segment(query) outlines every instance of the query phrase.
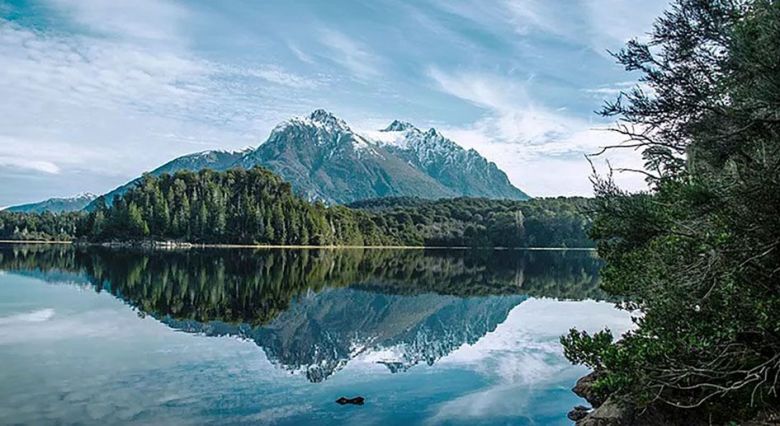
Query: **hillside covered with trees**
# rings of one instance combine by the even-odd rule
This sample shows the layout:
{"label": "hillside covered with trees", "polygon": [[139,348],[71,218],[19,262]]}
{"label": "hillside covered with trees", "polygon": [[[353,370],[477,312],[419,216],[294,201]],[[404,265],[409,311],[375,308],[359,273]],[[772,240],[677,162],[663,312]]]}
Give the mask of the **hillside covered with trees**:
{"label": "hillside covered with trees", "polygon": [[309,203],[292,193],[291,185],[266,169],[256,167],[248,170],[238,168],[222,172],[207,170],[196,172],[182,171],[157,177],[147,175],[132,189],[114,200],[113,205],[98,204],[98,208],[85,219],[78,236],[100,241],[113,240],[133,240],[147,238],[163,238],[199,243],[248,243],[307,245],[377,245],[398,243],[385,236],[366,213],[353,211],[341,206],[327,207],[318,203]]}
{"label": "hillside covered with trees", "polygon": [[194,243],[225,243],[283,245],[431,246],[522,247],[590,247],[593,243],[586,237],[590,222],[586,215],[590,200],[582,198],[557,198],[522,201],[461,198],[432,201],[414,198],[398,198],[371,200],[347,206],[332,206],[307,202],[293,193],[289,184],[268,170],[257,167],[249,170],[233,169],[223,172],[208,170],[197,172],[182,171],[158,176],[146,175],[122,196],[115,197],[110,206],[98,198],[95,210],[88,213],[25,215],[0,211],[0,239],[78,239],[91,242],[154,240],[171,240]]}

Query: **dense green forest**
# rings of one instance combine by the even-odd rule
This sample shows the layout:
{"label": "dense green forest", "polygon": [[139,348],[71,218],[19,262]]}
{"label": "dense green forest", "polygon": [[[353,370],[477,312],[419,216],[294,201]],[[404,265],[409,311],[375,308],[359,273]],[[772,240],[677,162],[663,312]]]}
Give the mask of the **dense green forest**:
{"label": "dense green forest", "polygon": [[735,424],[747,419],[777,419],[780,402],[780,187],[780,1],[711,1],[679,0],[657,22],[647,44],[633,41],[614,56],[627,70],[640,73],[642,85],[606,105],[602,113],[620,120],[617,129],[628,141],[625,145],[643,150],[649,192],[631,195],[619,189],[608,175],[596,179],[596,214],[592,234],[606,263],[602,276],[602,287],[609,292],[627,296],[626,309],[640,311],[635,315],[636,329],[615,342],[609,330],[592,335],[574,330],[562,340],[569,360],[593,367],[596,373],[592,391],[614,408],[617,403],[638,408],[637,413],[663,424]]}
{"label": "dense green forest", "polygon": [[119,239],[166,238],[198,243],[248,243],[310,245],[375,245],[400,243],[383,234],[367,214],[340,206],[327,207],[319,203],[308,203],[293,193],[290,184],[266,169],[256,167],[250,170],[234,169],[224,172],[205,170],[198,172],[180,171],[173,175],[164,174],[158,177],[147,175],[132,189],[114,200],[111,206],[101,205],[86,218],[77,236],[100,241]]}
{"label": "dense green forest", "polygon": [[59,240],[70,240],[78,236],[78,227],[85,215],[81,213],[23,213],[0,211],[0,239],[7,240],[36,240],[40,241]]}
{"label": "dense green forest", "polygon": [[497,200],[482,198],[462,198],[431,200],[405,197],[360,201],[348,206],[375,213],[382,229],[405,229],[401,224],[412,224],[415,232],[425,245],[432,246],[571,247],[589,247],[594,244],[587,235],[590,224],[587,214],[593,200],[580,197],[566,197],[533,199],[525,201]]}
{"label": "dense green forest", "polygon": [[145,176],[131,189],[108,206],[98,198],[97,208],[89,213],[25,215],[0,211],[0,239],[78,239],[97,242],[160,239],[202,243],[228,243],[294,245],[486,246],[499,247],[588,247],[593,245],[586,235],[590,222],[586,215],[590,200],[582,198],[558,198],[517,201],[470,198],[445,199],[434,201],[411,198],[397,198],[366,201],[349,206],[326,206],[320,203],[310,203],[294,195],[288,183],[269,171],[258,167],[249,170],[235,169],[224,172],[205,170],[198,172],[182,171],[172,175]]}

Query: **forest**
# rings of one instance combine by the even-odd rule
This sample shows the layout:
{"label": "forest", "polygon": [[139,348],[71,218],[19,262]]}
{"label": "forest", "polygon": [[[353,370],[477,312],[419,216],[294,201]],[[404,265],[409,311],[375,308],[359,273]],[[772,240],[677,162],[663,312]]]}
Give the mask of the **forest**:
{"label": "forest", "polygon": [[538,198],[525,201],[497,200],[482,198],[462,198],[431,200],[404,197],[360,201],[348,206],[373,213],[383,229],[405,229],[403,225],[411,223],[414,233],[428,246],[482,246],[505,247],[592,247],[593,243],[587,235],[590,224],[588,214],[592,209],[592,199],[577,197]]}
{"label": "forest", "polygon": [[327,206],[321,203],[311,203],[297,196],[288,183],[266,169],[256,167],[250,170],[236,169],[220,172],[205,170],[198,172],[183,171],[157,177],[146,175],[131,189],[123,195],[115,198],[110,206],[98,198],[98,207],[89,213],[49,214],[27,214],[0,212],[0,239],[80,240],[93,242],[155,240],[171,240],[202,244],[217,243],[278,245],[413,246],[526,247],[591,247],[594,243],[586,236],[591,222],[586,214],[591,201],[584,198],[555,198],[518,201],[465,198],[430,200],[399,198],[370,200],[347,206]]}
{"label": "forest", "polygon": [[24,240],[33,241],[72,240],[78,235],[77,228],[85,216],[82,212],[68,213],[25,213],[0,211],[0,240]]}

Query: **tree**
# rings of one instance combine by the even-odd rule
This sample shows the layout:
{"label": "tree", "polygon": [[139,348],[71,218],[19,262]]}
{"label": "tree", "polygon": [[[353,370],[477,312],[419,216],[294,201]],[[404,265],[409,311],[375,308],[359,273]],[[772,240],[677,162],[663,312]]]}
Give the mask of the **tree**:
{"label": "tree", "polygon": [[605,344],[604,335],[588,336],[574,330],[563,341],[569,360],[588,363],[602,373],[595,387],[639,406],[669,407],[676,410],[704,410],[712,423],[745,418],[777,404],[780,367],[780,230],[780,90],[780,1],[679,0],[657,21],[648,44],[632,41],[615,56],[627,70],[640,72],[642,84],[605,106],[602,114],[619,118],[616,130],[628,138],[624,146],[641,149],[646,163],[642,171],[651,187],[647,193],[629,194],[617,187],[610,177],[594,177],[597,215],[591,232],[606,263],[602,273],[604,289],[627,298],[621,307],[642,310],[635,320],[637,328],[617,342]]}
{"label": "tree", "polygon": [[95,235],[102,235],[105,224],[105,217],[102,209],[98,209],[95,213],[93,217],[92,226],[89,232]]}
{"label": "tree", "polygon": [[[369,201],[362,206],[326,206],[321,203],[310,203],[293,193],[291,187],[278,176],[267,170],[258,168],[249,170],[178,172],[172,175],[145,176],[142,182],[116,198],[111,206],[102,205],[83,220],[86,225],[74,230],[72,224],[43,230],[48,233],[65,233],[100,241],[118,238],[133,240],[149,236],[203,243],[242,243],[340,245],[425,245],[448,246],[459,245],[522,247],[537,241],[546,246],[579,246],[592,244],[585,238],[585,229],[588,219],[580,213],[591,201],[581,198],[559,199],[538,199],[527,201],[491,200],[466,198],[431,200],[408,198]],[[36,229],[37,216],[25,216],[24,225]],[[53,222],[49,217],[40,216],[46,224]],[[466,239],[463,234],[466,227],[470,230]]]}

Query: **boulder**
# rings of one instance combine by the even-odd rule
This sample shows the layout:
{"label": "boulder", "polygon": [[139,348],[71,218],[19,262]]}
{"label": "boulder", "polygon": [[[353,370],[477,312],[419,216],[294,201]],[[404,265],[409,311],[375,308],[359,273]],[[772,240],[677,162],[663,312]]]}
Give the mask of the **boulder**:
{"label": "boulder", "polygon": [[576,422],[577,426],[628,426],[634,424],[634,410],[627,406],[612,398],[609,398],[597,408],[592,411],[583,418]]}
{"label": "boulder", "polygon": [[594,371],[578,380],[572,390],[575,394],[586,400],[592,407],[596,408],[603,404],[605,398],[593,390],[593,383],[602,375],[598,372]]}
{"label": "boulder", "polygon": [[576,422],[581,420],[585,418],[588,414],[590,410],[589,408],[581,405],[575,407],[566,415],[571,420]]}

